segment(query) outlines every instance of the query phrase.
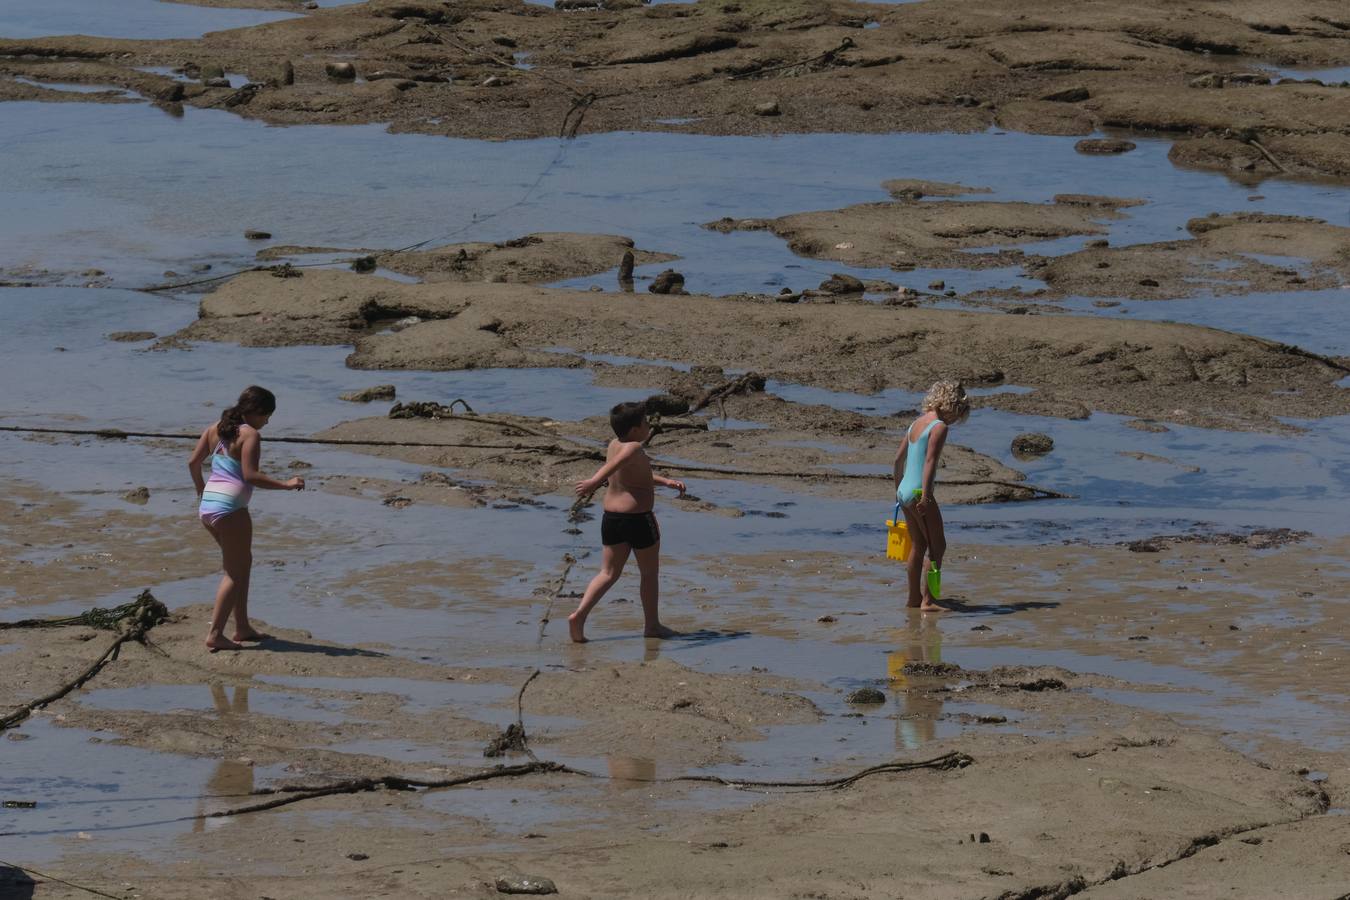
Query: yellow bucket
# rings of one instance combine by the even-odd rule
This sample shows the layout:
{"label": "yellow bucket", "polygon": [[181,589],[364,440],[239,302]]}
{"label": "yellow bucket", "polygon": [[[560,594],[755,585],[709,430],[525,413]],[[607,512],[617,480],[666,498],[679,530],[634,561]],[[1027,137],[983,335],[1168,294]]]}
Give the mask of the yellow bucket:
{"label": "yellow bucket", "polygon": [[912,541],[905,521],[900,518],[898,503],[892,519],[886,520],[887,534],[886,555],[888,559],[907,562],[912,549]]}

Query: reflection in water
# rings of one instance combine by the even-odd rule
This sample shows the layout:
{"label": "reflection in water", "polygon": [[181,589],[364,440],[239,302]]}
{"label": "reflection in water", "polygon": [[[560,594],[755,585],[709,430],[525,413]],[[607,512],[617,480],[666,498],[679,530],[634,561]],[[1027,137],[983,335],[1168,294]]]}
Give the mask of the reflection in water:
{"label": "reflection in water", "polygon": [[[197,805],[197,814],[202,816],[237,805],[237,798],[248,795],[254,790],[254,772],[251,764],[235,759],[223,759],[218,762],[216,768],[205,784],[202,796]],[[245,715],[249,713],[249,688],[245,686],[235,686],[232,698],[223,684],[213,683],[209,687],[216,712],[222,716]],[[229,820],[228,818],[197,818],[192,825],[193,833],[201,833],[218,827]]]}
{"label": "reflection in water", "polygon": [[609,774],[616,784],[622,787],[633,787],[636,783],[653,782],[656,778],[656,765],[654,760],[643,758],[615,755],[607,757]]}
{"label": "reflection in water", "polygon": [[925,615],[912,621],[908,626],[896,630],[895,636],[898,649],[886,654],[887,675],[890,686],[896,693],[901,712],[896,721],[896,747],[902,750],[914,750],[935,738],[937,721],[942,709],[942,700],[914,686],[904,670],[907,664],[916,662],[941,663],[941,633],[936,622]]}
{"label": "reflection in water", "polygon": [[230,699],[224,686],[218,683],[212,683],[209,687],[216,712],[222,715],[238,714],[242,715],[249,713],[249,688],[245,686],[236,686],[234,690],[233,699]]}

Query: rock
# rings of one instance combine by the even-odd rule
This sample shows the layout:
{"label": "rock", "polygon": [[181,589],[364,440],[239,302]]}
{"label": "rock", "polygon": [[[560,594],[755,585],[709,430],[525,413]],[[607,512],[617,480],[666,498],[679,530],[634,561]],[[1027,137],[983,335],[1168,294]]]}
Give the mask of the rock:
{"label": "rock", "polygon": [[481,84],[481,86],[488,87],[495,87],[504,86],[507,82],[499,76],[492,75],[487,77]]}
{"label": "rock", "polygon": [[980,724],[1002,724],[1007,722],[1006,716],[1000,715],[978,715],[975,720]]}
{"label": "rock", "polygon": [[303,8],[309,10],[315,10],[320,8],[317,0],[305,0],[307,1],[303,4]]}
{"label": "rock", "polygon": [[254,229],[246,229],[244,232],[244,237],[249,240],[266,240],[271,238],[272,234],[266,231]]}
{"label": "rock", "polygon": [[369,859],[368,854],[357,852],[356,852],[346,854],[346,858],[353,861],[364,861]]}
{"label": "rock", "polygon": [[378,385],[364,389],[340,394],[340,400],[355,402],[390,401],[395,399],[396,389],[394,385]]}
{"label": "rock", "polygon": [[940,280],[929,282],[928,289],[938,291],[944,290],[946,286],[944,281]]}
{"label": "rock", "polygon": [[657,294],[678,294],[683,292],[685,282],[683,275],[670,268],[657,275],[648,288],[649,292]]}
{"label": "rock", "polygon": [[938,662],[916,661],[904,665],[902,671],[907,675],[946,677],[958,675],[961,671],[960,665],[948,662]]}
{"label": "rock", "polygon": [[1124,423],[1129,427],[1138,430],[1151,433],[1162,433],[1170,430],[1167,426],[1151,420],[1139,419],[1135,419]]}
{"label": "rock", "polygon": [[954,103],[959,106],[966,107],[975,107],[979,105],[978,99],[970,95],[963,94],[961,95],[957,95],[954,99]]}
{"label": "rock", "polygon": [[779,103],[776,99],[756,104],[754,108],[754,114],[758,116],[779,116],[781,113],[781,108]]}
{"label": "rock", "polygon": [[1225,76],[1217,73],[1208,73],[1192,79],[1188,85],[1193,88],[1222,88],[1225,82]]}
{"label": "rock", "polygon": [[138,505],[143,505],[147,503],[150,497],[150,492],[148,487],[142,486],[129,491],[122,496],[122,499],[127,502]]}
{"label": "rock", "polygon": [[203,86],[211,88],[230,88],[232,86],[228,79],[221,77],[203,79]]}
{"label": "rock", "polygon": [[855,690],[847,695],[845,699],[847,703],[860,704],[878,704],[886,702],[885,694],[876,688],[866,687]]}
{"label": "rock", "polygon": [[635,262],[635,258],[632,250],[625,250],[620,264],[618,277],[620,281],[632,281]]}
{"label": "rock", "polygon": [[504,875],[496,878],[495,883],[496,889],[499,893],[512,894],[530,894],[535,895],[554,894],[558,892],[554,883],[549,879],[539,876],[524,876]]}
{"label": "rock", "polygon": [[1130,552],[1141,553],[1157,553],[1162,551],[1162,547],[1157,543],[1145,540],[1137,540],[1127,544],[1126,547]]}
{"label": "rock", "polygon": [[147,331],[122,331],[112,333],[108,335],[109,340],[120,342],[138,342],[153,339],[157,336],[155,332]]}
{"label": "rock", "polygon": [[837,621],[836,617],[829,615],[821,615],[816,620],[817,623],[828,624],[833,623]]}
{"label": "rock", "polygon": [[330,62],[325,64],[325,71],[330,80],[337,81],[351,81],[356,78],[357,72],[355,66],[349,62]]}
{"label": "rock", "polygon": [[513,48],[517,47],[517,43],[515,39],[505,35],[498,35],[491,39],[493,43],[503,47]]}
{"label": "rock", "polygon": [[1245,84],[1268,85],[1272,82],[1268,74],[1260,72],[1245,72],[1243,73],[1230,73],[1226,76],[1226,80],[1230,83],[1237,84]]}
{"label": "rock", "polygon": [[1085,248],[1099,249],[1108,247],[1110,244],[1108,239],[1095,239],[1085,243]]}
{"label": "rock", "polygon": [[377,258],[371,255],[366,255],[353,260],[350,267],[352,271],[363,274],[373,272],[377,267]]}
{"label": "rock", "polygon": [[1054,445],[1052,438],[1042,433],[1030,432],[1017,435],[1012,441],[1011,448],[1014,454],[1020,458],[1040,456],[1050,452]]}
{"label": "rock", "polygon": [[689,412],[690,404],[687,399],[668,394],[659,394],[648,397],[645,401],[647,415],[682,415]]}
{"label": "rock", "polygon": [[1053,102],[1080,102],[1089,99],[1091,95],[1087,88],[1082,86],[1075,86],[1070,88],[1051,93],[1042,97],[1043,100]]}
{"label": "rock", "polygon": [[1159,287],[1159,282],[1151,278],[1143,278],[1138,281],[1139,286],[1152,287]]}
{"label": "rock", "polygon": [[291,61],[287,60],[283,62],[279,83],[283,85],[293,85],[295,80],[294,66]]}
{"label": "rock", "polygon": [[1119,154],[1132,151],[1138,146],[1131,141],[1115,139],[1087,139],[1078,141],[1075,145],[1075,150],[1081,153],[1090,154]]}
{"label": "rock", "polygon": [[162,102],[177,102],[182,100],[184,95],[184,85],[180,82],[175,82],[157,91],[155,95],[156,99]]}
{"label": "rock", "polygon": [[225,74],[223,68],[218,64],[207,64],[200,67],[199,74],[200,78],[204,81],[214,79],[223,79]]}
{"label": "rock", "polygon": [[841,273],[833,273],[829,279],[819,285],[819,291],[829,294],[848,294],[863,293],[865,289],[863,282],[859,279],[853,276]]}

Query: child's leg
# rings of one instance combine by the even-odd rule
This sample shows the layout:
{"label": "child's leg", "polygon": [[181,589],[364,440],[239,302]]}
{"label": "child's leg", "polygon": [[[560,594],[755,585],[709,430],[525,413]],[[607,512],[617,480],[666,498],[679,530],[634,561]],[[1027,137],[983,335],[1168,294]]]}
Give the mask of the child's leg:
{"label": "child's leg", "polygon": [[216,595],[206,646],[212,650],[227,649],[240,649],[240,645],[224,637],[224,628],[232,612],[236,611],[237,586],[241,575],[246,585],[251,565],[251,521],[246,510],[240,510],[221,519],[213,526],[206,526],[221,548],[223,573]]}
{"label": "child's leg", "polygon": [[236,579],[234,607],[235,630],[233,636],[233,641],[259,641],[267,637],[252,627],[248,614],[248,603],[251,578],[251,565],[252,561],[251,548],[253,533],[253,527],[250,513],[246,508],[236,513],[234,517],[242,517],[243,521],[239,526],[242,534],[240,540],[246,540],[248,549],[247,562],[242,571],[242,576]]}
{"label": "child's leg", "polygon": [[577,608],[568,618],[570,636],[573,642],[585,642],[584,629],[586,619],[592,609],[619,578],[630,552],[630,545],[626,543],[603,546],[601,570],[589,583]]}
{"label": "child's leg", "polygon": [[661,624],[658,611],[659,595],[659,541],[649,547],[634,551],[640,571],[640,594],[644,617],[644,636],[651,638],[667,638],[673,636],[677,633]]}
{"label": "child's leg", "polygon": [[[931,501],[923,514],[923,525],[928,546],[928,556],[933,568],[940,570],[946,548],[945,531],[940,509],[936,501]],[[943,609],[936,602],[929,589],[925,577],[923,589],[923,602],[921,608],[927,610]]]}
{"label": "child's leg", "polygon": [[905,517],[911,541],[911,552],[906,564],[908,588],[907,607],[918,608],[924,603],[921,587],[923,580],[923,561],[928,548],[921,519],[911,506],[905,506],[901,508]]}

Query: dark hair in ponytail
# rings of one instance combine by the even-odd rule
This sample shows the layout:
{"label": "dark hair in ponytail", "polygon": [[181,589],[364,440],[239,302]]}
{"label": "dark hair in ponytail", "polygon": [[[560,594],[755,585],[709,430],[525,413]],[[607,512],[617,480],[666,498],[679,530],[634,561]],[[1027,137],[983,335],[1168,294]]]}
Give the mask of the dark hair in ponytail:
{"label": "dark hair in ponytail", "polygon": [[259,386],[253,385],[245,389],[240,395],[236,404],[222,412],[217,428],[218,437],[221,442],[229,444],[238,436],[239,426],[244,423],[246,415],[252,414],[271,415],[276,409],[276,400],[274,394],[268,390]]}

